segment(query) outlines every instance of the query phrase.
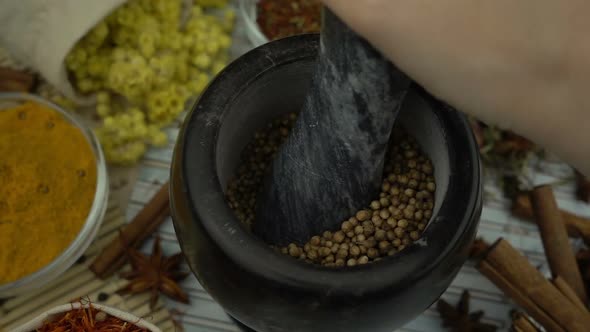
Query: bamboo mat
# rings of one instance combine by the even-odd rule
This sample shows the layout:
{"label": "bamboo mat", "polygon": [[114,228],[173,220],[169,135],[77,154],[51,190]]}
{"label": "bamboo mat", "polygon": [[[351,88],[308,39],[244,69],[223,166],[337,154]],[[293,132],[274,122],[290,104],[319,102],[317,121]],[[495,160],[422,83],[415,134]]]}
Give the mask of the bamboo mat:
{"label": "bamboo mat", "polygon": [[[161,298],[153,312],[149,307],[149,294],[144,294],[120,296],[114,292],[125,285],[127,281],[115,276],[105,280],[98,279],[88,268],[101,249],[118,236],[118,229],[127,222],[117,206],[111,199],[105,218],[96,238],[86,251],[83,257],[60,277],[39,289],[5,301],[0,306],[0,332],[8,332],[51,308],[59,305],[77,301],[81,298],[85,301],[107,305],[133,314],[143,318],[159,327],[164,332],[172,332],[180,330],[175,325],[172,315],[163,305]],[[99,301],[99,294],[101,294],[103,301]]]}

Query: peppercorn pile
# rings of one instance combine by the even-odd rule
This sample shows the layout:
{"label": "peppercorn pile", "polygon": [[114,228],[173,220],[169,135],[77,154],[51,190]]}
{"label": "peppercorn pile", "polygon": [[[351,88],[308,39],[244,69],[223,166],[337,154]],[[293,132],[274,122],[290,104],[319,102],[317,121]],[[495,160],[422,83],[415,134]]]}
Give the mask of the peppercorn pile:
{"label": "peppercorn pile", "polygon": [[[282,253],[307,262],[328,267],[336,267],[362,265],[393,255],[402,250],[414,241],[419,239],[431,216],[434,205],[434,194],[436,187],[431,161],[422,153],[416,141],[400,128],[395,128],[393,132],[393,141],[385,167],[383,180],[380,194],[366,208],[359,211],[347,220],[343,221],[339,230],[332,231],[328,230],[322,234],[314,236],[302,246],[292,243],[286,247],[278,249]],[[296,117],[293,113],[286,117],[274,121],[265,128],[256,132],[253,140],[245,148],[235,177],[230,180],[226,195],[230,206],[240,221],[250,227],[255,220],[256,194],[261,184],[267,167],[283,142],[287,137]]]}

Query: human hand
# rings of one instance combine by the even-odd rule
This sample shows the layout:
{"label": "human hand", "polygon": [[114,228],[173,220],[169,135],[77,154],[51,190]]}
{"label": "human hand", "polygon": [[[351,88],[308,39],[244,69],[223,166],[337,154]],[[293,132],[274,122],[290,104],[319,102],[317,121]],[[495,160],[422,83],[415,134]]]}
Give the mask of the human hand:
{"label": "human hand", "polygon": [[590,28],[590,2],[583,0],[504,0],[484,1],[462,0],[433,1],[423,0],[323,0],[325,4],[399,67],[432,94],[461,110],[471,114],[482,120],[522,134],[556,153],[586,174],[590,176],[590,153],[586,152],[590,146],[590,101],[585,96],[586,88],[590,83],[590,38],[586,35]]}

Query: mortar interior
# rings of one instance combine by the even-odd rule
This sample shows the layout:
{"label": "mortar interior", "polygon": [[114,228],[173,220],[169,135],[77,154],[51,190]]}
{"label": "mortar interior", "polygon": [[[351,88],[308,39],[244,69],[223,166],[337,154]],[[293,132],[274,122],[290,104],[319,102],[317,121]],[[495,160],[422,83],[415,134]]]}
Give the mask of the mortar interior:
{"label": "mortar interior", "polygon": [[[221,187],[226,190],[228,181],[233,175],[240,161],[241,152],[252,138],[255,131],[262,128],[271,120],[283,114],[300,110],[310,85],[310,81],[315,62],[311,58],[278,66],[264,72],[255,78],[237,94],[224,114],[216,146],[216,169]],[[448,155],[448,145],[442,124],[436,114],[418,92],[411,90],[406,98],[399,117],[396,121],[401,123],[408,133],[416,139],[423,151],[431,160],[434,166],[437,186],[435,194],[435,205],[431,220],[435,218],[439,210],[448,187],[450,175],[450,167]]]}

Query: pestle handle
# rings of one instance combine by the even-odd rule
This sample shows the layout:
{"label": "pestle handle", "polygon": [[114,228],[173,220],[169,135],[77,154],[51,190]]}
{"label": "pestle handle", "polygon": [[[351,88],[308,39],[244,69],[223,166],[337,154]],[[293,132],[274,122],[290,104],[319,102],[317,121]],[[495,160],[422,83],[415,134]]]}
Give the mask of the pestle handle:
{"label": "pestle handle", "polygon": [[312,236],[325,231],[339,228],[340,223],[364,206],[376,195],[380,186],[386,149],[394,122],[410,83],[409,79],[397,69],[366,41],[351,30],[331,11],[324,9],[319,55],[311,86],[299,116],[287,140],[278,153],[265,179],[257,204],[257,215],[253,231],[268,243],[283,246],[292,242],[302,244]]}

